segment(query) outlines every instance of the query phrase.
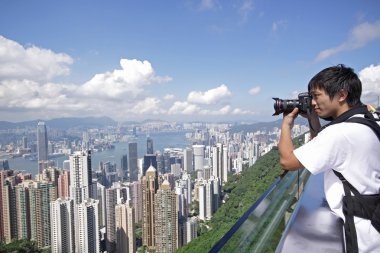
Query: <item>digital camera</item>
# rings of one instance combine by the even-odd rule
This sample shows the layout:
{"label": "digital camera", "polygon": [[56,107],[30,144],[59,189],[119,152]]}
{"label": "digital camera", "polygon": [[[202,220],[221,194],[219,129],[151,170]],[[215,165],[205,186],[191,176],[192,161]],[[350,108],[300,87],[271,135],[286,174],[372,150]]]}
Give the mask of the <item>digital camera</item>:
{"label": "digital camera", "polygon": [[298,99],[286,99],[272,98],[275,100],[274,104],[274,108],[275,112],[272,116],[278,115],[285,112],[286,113],[293,111],[293,109],[297,107],[300,111],[302,113],[307,113],[308,109],[309,111],[311,107],[311,99],[312,101],[310,94],[307,92],[303,92],[298,95]]}

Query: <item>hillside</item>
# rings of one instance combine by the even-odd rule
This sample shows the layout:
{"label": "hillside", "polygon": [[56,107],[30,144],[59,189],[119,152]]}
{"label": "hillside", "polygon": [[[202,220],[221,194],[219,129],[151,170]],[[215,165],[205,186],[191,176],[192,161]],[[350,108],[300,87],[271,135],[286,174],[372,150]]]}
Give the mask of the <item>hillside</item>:
{"label": "hillside", "polygon": [[[245,170],[241,175],[235,175],[229,178],[229,181],[224,188],[224,191],[230,196],[226,203],[221,206],[214,215],[210,222],[205,223],[212,228],[210,231],[202,234],[188,244],[176,251],[176,253],[200,253],[209,251],[250,207],[265,191],[275,180],[280,175],[282,170],[279,164],[279,158],[278,149],[274,148],[265,155],[259,158],[254,165]],[[294,140],[295,146],[300,146],[303,139],[303,135]]]}
{"label": "hillside", "polygon": [[275,180],[281,172],[279,164],[278,149],[274,149],[257,160],[255,164],[249,168],[240,175],[235,175],[229,178],[229,181],[224,188],[225,192],[229,193],[229,198],[227,202],[220,207],[214,215],[211,221],[206,224],[212,228],[210,231],[203,234],[188,244],[181,248],[176,252],[180,253],[184,252],[189,253],[193,252],[195,253],[208,252],[212,247],[235,223]]}

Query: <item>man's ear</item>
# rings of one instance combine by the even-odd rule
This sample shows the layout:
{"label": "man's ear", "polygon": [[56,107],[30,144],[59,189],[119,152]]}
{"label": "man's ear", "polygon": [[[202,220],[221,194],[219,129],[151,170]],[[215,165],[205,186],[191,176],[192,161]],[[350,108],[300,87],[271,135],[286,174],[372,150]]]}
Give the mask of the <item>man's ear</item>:
{"label": "man's ear", "polygon": [[338,92],[338,101],[341,102],[345,102],[347,100],[348,92],[346,90],[342,89]]}

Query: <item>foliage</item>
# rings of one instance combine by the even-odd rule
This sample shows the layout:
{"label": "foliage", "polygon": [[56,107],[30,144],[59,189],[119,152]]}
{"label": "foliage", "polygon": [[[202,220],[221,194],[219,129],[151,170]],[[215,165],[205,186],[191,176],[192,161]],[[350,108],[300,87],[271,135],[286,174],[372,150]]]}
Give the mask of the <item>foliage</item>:
{"label": "foliage", "polygon": [[249,208],[264,192],[274,181],[279,175],[281,171],[279,164],[278,149],[273,149],[264,156],[259,158],[254,165],[245,170],[239,175],[233,175],[229,177],[229,181],[223,188],[228,195],[227,201],[219,208],[210,221],[205,223],[212,229],[206,232],[203,228],[200,236],[178,250],[177,252],[195,253],[208,252],[224,235]]}
{"label": "foliage", "polygon": [[49,250],[42,250],[37,247],[37,243],[35,241],[23,240],[15,240],[8,244],[0,244],[0,252],[3,253],[40,253],[49,252]]}
{"label": "foliage", "polygon": [[[175,252],[180,253],[197,253],[208,252],[226,233],[251,206],[269,187],[282,172],[279,162],[279,156],[277,146],[269,152],[258,159],[254,165],[246,169],[241,174],[229,175],[228,182],[223,187],[224,194],[229,196],[224,198],[227,201],[219,208],[210,221],[205,223],[212,229],[207,231],[201,229],[201,235]],[[278,242],[285,225],[281,224],[271,242],[268,246],[267,252],[273,252]],[[302,145],[305,136],[303,135],[293,139],[294,146],[298,147]]]}

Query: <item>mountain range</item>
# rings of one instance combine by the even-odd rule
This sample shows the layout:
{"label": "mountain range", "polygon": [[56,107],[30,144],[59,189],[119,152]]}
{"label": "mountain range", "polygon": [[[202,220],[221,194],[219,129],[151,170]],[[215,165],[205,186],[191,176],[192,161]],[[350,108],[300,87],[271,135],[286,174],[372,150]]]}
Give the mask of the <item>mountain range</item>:
{"label": "mountain range", "polygon": [[[61,129],[80,128],[86,129],[91,128],[103,128],[109,126],[115,126],[119,123],[109,117],[68,117],[66,118],[59,118],[48,120],[37,120],[18,122],[0,121],[0,130],[14,129],[21,128],[35,128],[39,121],[44,121],[49,128]],[[281,119],[269,122],[260,122],[249,124],[245,124],[235,123],[232,127],[230,131],[233,132],[248,132],[246,131],[253,132],[260,130],[273,129],[271,128],[276,127],[281,128]],[[135,125],[142,124],[150,122],[157,122],[157,120],[146,120],[142,122],[124,122],[123,124],[131,125],[131,124]],[[306,120],[302,118],[297,118],[296,123],[299,124],[307,124]]]}

